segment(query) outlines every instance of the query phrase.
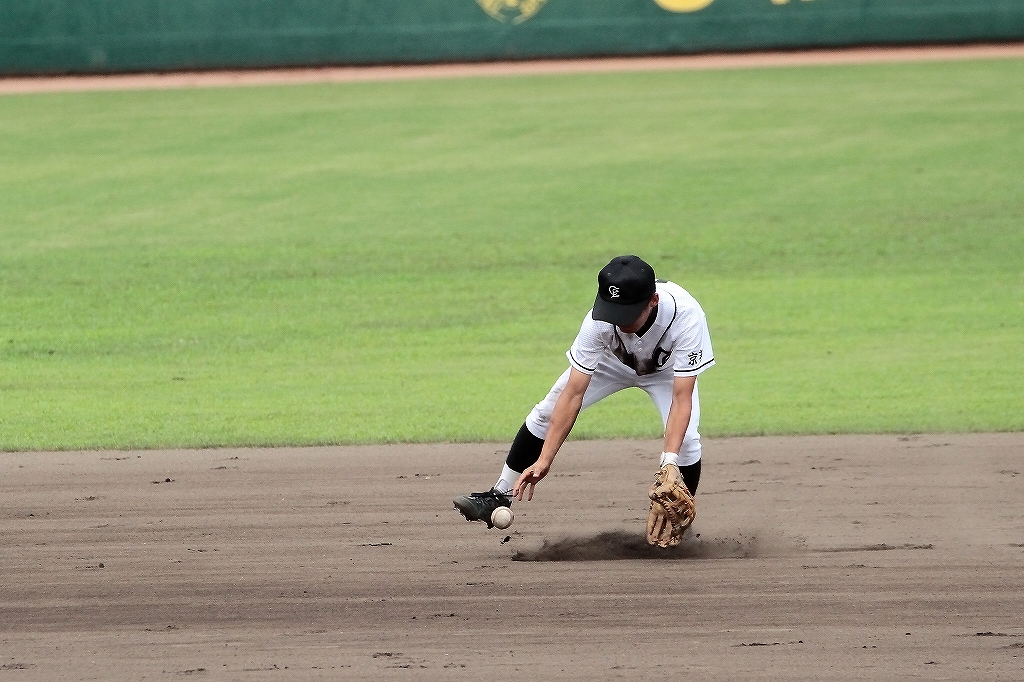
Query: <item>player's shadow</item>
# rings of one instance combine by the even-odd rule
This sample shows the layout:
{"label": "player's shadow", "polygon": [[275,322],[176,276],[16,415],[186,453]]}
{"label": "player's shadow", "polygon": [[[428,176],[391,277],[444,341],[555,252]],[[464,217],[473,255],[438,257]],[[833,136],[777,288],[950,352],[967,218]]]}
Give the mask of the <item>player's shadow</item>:
{"label": "player's shadow", "polygon": [[515,561],[551,561],[656,560],[698,560],[732,558],[751,558],[763,554],[757,536],[707,540],[695,536],[686,536],[678,546],[662,548],[649,545],[643,535],[621,531],[610,531],[587,537],[568,537],[554,541],[545,539],[541,547],[534,550],[519,550],[511,558]]}

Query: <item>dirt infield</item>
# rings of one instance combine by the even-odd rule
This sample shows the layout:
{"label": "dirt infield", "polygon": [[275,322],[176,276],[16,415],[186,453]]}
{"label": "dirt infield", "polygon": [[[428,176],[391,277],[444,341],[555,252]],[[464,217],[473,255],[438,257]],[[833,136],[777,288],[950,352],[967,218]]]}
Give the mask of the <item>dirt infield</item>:
{"label": "dirt infield", "polygon": [[10,78],[0,77],[0,94],[65,91],[174,88],[183,87],[217,87],[237,85],[258,85],[398,80],[409,79],[556,73],[746,68],[826,64],[1006,58],[1024,58],[1024,43],[945,46],[869,47],[860,48],[690,55],[678,56],[553,60],[467,64],[442,64],[395,66],[301,68],[290,69],[218,71],[178,73]]}
{"label": "dirt infield", "polygon": [[516,503],[517,520],[507,532],[467,523],[451,507],[452,496],[491,485],[504,454],[498,444],[291,449],[0,454],[0,680],[322,680],[359,679],[773,680],[1021,679],[1024,661],[1024,434],[724,439],[707,441],[697,521],[684,547],[656,552],[643,542],[644,494],[661,442],[570,442],[531,503]]}

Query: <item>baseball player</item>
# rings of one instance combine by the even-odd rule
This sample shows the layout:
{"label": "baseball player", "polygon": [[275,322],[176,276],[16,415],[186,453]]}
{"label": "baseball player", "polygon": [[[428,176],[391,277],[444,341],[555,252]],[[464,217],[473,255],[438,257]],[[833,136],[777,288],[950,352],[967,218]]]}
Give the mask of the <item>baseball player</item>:
{"label": "baseball player", "polygon": [[[698,302],[678,284],[656,279],[653,268],[634,254],[613,258],[598,274],[598,292],[593,309],[585,316],[580,331],[567,354],[569,367],[557,380],[545,398],[532,409],[514,440],[499,478],[490,490],[454,498],[454,506],[470,521],[484,521],[491,527],[491,515],[496,508],[511,505],[513,500],[532,499],[537,484],[547,475],[556,455],[569,434],[581,410],[618,391],[635,386],[648,393],[663,418],[664,439],[657,480],[651,491],[652,510],[648,520],[648,541],[663,546],[677,544],[695,512],[691,495],[696,492],[701,470],[701,446],[698,430],[700,412],[696,377],[715,363],[706,317]],[[689,519],[672,519],[672,503],[654,493],[656,487],[676,489],[676,496],[689,497]]]}

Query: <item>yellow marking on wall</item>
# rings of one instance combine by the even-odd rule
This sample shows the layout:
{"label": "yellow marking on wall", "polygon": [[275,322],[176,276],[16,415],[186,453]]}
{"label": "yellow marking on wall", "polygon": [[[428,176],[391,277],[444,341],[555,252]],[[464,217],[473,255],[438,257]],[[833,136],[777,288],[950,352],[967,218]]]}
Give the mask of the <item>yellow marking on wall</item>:
{"label": "yellow marking on wall", "polygon": [[[653,0],[662,8],[672,12],[694,12],[702,9],[711,4],[714,0]],[[789,4],[790,0],[770,0],[772,4],[779,5]],[[802,0],[802,2],[810,2],[813,0]]]}
{"label": "yellow marking on wall", "polygon": [[659,6],[669,11],[676,12],[693,12],[704,8],[711,4],[714,0],[654,0]]}
{"label": "yellow marking on wall", "polygon": [[515,24],[522,23],[536,14],[547,0],[476,0],[479,5],[485,12],[498,21]]}

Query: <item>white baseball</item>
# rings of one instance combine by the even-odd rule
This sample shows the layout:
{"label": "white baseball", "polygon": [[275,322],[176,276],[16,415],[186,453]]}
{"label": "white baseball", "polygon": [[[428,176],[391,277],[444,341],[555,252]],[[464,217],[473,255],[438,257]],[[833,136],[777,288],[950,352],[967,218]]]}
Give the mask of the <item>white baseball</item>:
{"label": "white baseball", "polygon": [[495,509],[491,515],[491,523],[496,527],[500,529],[506,529],[512,524],[514,517],[512,510],[508,507],[503,506]]}

